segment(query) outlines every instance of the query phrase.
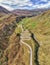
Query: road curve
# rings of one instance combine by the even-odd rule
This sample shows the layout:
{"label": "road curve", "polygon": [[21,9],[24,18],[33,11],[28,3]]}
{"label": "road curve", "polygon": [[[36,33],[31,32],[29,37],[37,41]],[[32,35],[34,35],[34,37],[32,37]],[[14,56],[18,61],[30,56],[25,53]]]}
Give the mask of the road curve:
{"label": "road curve", "polygon": [[[25,45],[30,49],[30,65],[34,65],[32,63],[32,49],[30,45],[25,42],[23,42],[22,37],[20,41],[20,42]],[[22,25],[21,25],[17,26],[20,27],[22,29],[22,33],[24,30]]]}
{"label": "road curve", "polygon": [[21,40],[20,42],[25,45],[30,49],[30,65],[32,65],[32,50],[31,46]]}

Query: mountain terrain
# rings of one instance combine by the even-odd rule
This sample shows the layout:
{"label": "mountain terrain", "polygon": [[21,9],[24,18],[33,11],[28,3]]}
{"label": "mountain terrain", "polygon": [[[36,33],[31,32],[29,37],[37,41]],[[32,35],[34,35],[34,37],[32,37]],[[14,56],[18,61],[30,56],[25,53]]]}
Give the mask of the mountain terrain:
{"label": "mountain terrain", "polygon": [[1,5],[0,8],[0,17],[1,17],[9,13],[11,12],[9,11],[3,7]]}
{"label": "mountain terrain", "polygon": [[[38,59],[38,61],[36,60],[36,62],[35,62],[35,59],[34,61],[37,65],[50,65],[50,60],[49,57],[50,57],[49,49],[50,50],[50,10],[47,11],[38,16],[35,17],[32,17],[32,18],[25,18],[25,19],[23,19],[19,24],[22,24],[22,26],[23,26],[24,30],[28,29],[32,35],[31,37],[33,38],[34,41],[36,40],[37,41],[36,43],[38,42],[39,46],[38,50],[36,51],[37,52],[37,55],[36,54],[37,58],[36,59]],[[27,41],[27,43],[30,43],[30,41]],[[36,62],[38,62],[37,64]],[[34,39],[35,36],[35,39]],[[34,63],[33,64],[34,65]],[[26,36],[26,35],[25,35]],[[25,41],[26,42],[26,41]],[[34,43],[35,44],[35,43]],[[38,51],[38,52],[37,51]],[[33,53],[34,54],[34,53]],[[34,56],[35,57],[35,56]]]}
{"label": "mountain terrain", "polygon": [[[0,17],[0,65],[32,65],[30,64],[35,65],[50,65],[50,10],[49,10],[42,12],[39,16],[39,14],[36,16],[32,16],[32,13],[31,16],[32,17],[26,17],[29,16],[31,15],[29,13],[31,12],[26,11],[28,12],[25,11],[23,16],[23,11],[19,11],[22,12],[22,16],[21,14],[19,15],[13,13],[9,13],[4,16]],[[25,14],[28,13],[28,15]]]}
{"label": "mountain terrain", "polygon": [[47,9],[39,9],[35,10],[37,9],[32,10],[28,10],[16,9],[17,10],[13,10],[12,12],[17,15],[20,16],[31,16],[29,17],[35,16],[42,13],[42,12],[46,10]]}

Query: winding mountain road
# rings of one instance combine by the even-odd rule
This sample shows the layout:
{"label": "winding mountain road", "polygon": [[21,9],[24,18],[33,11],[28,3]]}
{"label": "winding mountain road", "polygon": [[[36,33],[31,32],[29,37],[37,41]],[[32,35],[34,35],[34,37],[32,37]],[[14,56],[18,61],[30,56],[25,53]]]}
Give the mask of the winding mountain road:
{"label": "winding mountain road", "polygon": [[[21,36],[21,40],[20,41],[22,44],[26,45],[30,49],[30,65],[34,65],[32,64],[32,49],[31,46],[25,42],[22,41],[26,39],[22,39],[23,37]],[[19,26],[18,27],[21,27],[22,30],[22,33],[25,30],[23,28],[22,25]],[[29,38],[29,37],[28,37]],[[30,39],[29,39],[30,40]]]}
{"label": "winding mountain road", "polygon": [[31,46],[24,42],[23,41],[22,39],[20,42],[25,45],[30,49],[30,65],[32,65],[32,50]]}

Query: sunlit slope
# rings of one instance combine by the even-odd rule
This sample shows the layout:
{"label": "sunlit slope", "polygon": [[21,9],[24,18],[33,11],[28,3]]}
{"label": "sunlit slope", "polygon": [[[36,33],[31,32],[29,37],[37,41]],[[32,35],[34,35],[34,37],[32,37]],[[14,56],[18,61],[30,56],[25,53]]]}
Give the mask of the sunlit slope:
{"label": "sunlit slope", "polygon": [[[24,58],[25,56],[24,55],[24,53],[27,55],[27,52],[25,53],[26,50],[28,51],[27,49],[29,49],[23,45],[22,47],[21,42],[20,42],[20,36],[17,35],[21,33],[21,28],[19,28],[17,26],[18,19],[21,20],[20,18],[17,18],[17,16],[13,15],[13,14],[5,15],[4,17],[0,18],[0,50],[1,52],[0,52],[0,65],[7,65],[8,64],[8,65],[16,65],[17,64],[17,65],[24,65],[25,64],[25,61],[27,59],[27,57],[26,58]],[[27,65],[30,65],[28,63],[29,60],[26,62]],[[28,56],[28,59],[29,59],[29,56]],[[24,49],[25,49],[25,52]],[[17,19],[17,21],[16,20]],[[29,53],[28,54],[29,55]],[[26,48],[26,49],[25,48]]]}
{"label": "sunlit slope", "polygon": [[[20,55],[22,56],[22,48],[19,43],[20,40],[19,40],[19,36],[17,36],[17,34],[15,33],[15,31],[17,27],[17,25],[16,26],[17,22],[16,21],[17,16],[13,15],[13,14],[5,15],[4,17],[0,18],[0,65],[7,65],[8,64],[8,65],[14,65],[14,64],[16,65],[15,63],[17,63],[17,64],[21,62],[18,62],[18,61],[20,61],[21,58],[19,58]],[[21,61],[23,61],[21,60]],[[18,63],[17,62],[18,62]],[[21,64],[22,64],[22,63]]]}
{"label": "sunlit slope", "polygon": [[[21,42],[22,41],[27,44],[31,46],[32,50],[32,56],[33,54],[32,59],[33,65],[38,65],[39,62],[39,65],[50,65],[50,10],[48,11],[47,11],[40,15],[35,17],[28,18],[22,19],[24,20],[20,19],[20,17],[18,20],[18,17],[12,14],[6,15],[0,18],[0,49],[2,54],[0,54],[0,65],[8,65],[6,64],[11,65],[29,65],[30,63],[30,51],[28,47]],[[31,36],[34,34],[35,35],[35,39],[34,40]],[[20,22],[18,23],[17,24],[18,21]],[[36,38],[37,42],[35,40]],[[21,20],[23,21],[19,21]],[[23,28],[23,32],[22,30]],[[38,47],[39,45],[39,49]],[[38,48],[38,52],[37,50]]]}
{"label": "sunlit slope", "polygon": [[6,14],[6,15],[1,17],[0,20],[0,29],[1,29],[6,25],[8,25],[12,22],[16,21],[16,17],[18,17],[12,14]]}
{"label": "sunlit slope", "polygon": [[30,31],[39,33],[45,35],[50,35],[50,10],[48,11],[47,11],[40,15],[35,17],[30,18],[26,18],[21,21],[21,22],[19,23],[23,25],[25,29],[29,29]]}
{"label": "sunlit slope", "polygon": [[26,18],[22,20],[19,24],[23,24],[22,25],[25,31],[26,28],[27,29],[34,34],[39,43],[40,46],[38,52],[38,57],[39,65],[50,65],[50,10],[47,11],[38,16],[30,18]]}

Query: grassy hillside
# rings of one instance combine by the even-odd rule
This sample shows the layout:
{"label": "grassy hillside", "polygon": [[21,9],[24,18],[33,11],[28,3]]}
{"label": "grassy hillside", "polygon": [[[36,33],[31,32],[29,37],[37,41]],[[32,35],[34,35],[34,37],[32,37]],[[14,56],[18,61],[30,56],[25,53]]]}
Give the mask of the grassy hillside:
{"label": "grassy hillside", "polygon": [[[20,17],[16,16],[12,14],[8,14],[10,15],[6,15],[0,18],[0,65],[8,65],[6,64],[11,65],[17,65],[15,64],[20,65],[24,65],[25,63],[26,62],[22,60],[25,59],[23,57],[24,53],[23,50],[23,46],[21,44],[20,40],[20,36],[18,36],[18,33],[22,32],[21,31],[21,29],[17,27],[18,18],[20,22],[20,19],[21,21]],[[17,20],[17,21],[16,22],[16,20]],[[28,55],[29,55],[29,54],[28,53]]]}
{"label": "grassy hillside", "polygon": [[50,25],[50,10],[48,11],[47,11],[40,15],[35,17],[30,18],[26,18],[22,20],[19,24],[22,24],[26,30],[27,29],[28,29],[33,32],[37,32],[44,35],[50,35],[50,29],[49,31]]}
{"label": "grassy hillside", "polygon": [[[21,19],[20,17],[16,16],[13,14],[6,15],[0,18],[0,65],[8,65],[6,64],[11,65],[29,65],[30,63],[30,51],[29,47],[28,47],[24,44],[23,45],[23,42],[25,43],[29,45],[30,46],[32,50],[32,56],[33,54],[32,59],[32,61],[33,65],[50,65],[50,10],[48,11],[47,11],[38,16],[29,18],[25,17],[27,18]],[[22,41],[23,41],[22,43],[21,41]]]}
{"label": "grassy hillside", "polygon": [[50,65],[50,57],[49,59],[50,55],[50,51],[49,53],[50,47],[50,10],[48,11],[47,11],[40,15],[35,17],[30,18],[26,18],[22,20],[19,24],[20,26],[20,23],[23,27],[25,31],[27,29],[32,33],[33,33],[38,41],[40,46],[38,52],[38,60],[40,65]]}

